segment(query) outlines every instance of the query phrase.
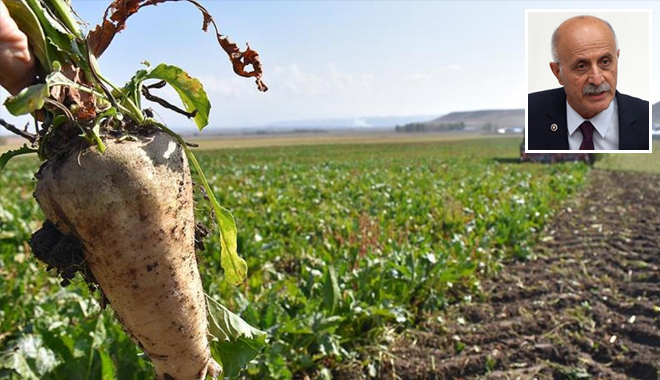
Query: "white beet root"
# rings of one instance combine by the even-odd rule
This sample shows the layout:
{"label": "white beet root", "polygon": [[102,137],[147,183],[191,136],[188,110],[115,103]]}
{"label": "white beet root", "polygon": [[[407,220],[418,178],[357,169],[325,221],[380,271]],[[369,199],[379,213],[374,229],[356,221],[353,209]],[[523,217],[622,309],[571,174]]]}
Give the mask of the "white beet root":
{"label": "white beet root", "polygon": [[194,233],[195,229],[191,175],[183,149],[171,138],[160,131],[148,137],[138,137],[138,141],[105,140],[107,150],[103,155],[94,147],[70,154],[62,160],[49,160],[39,173],[35,196],[47,218],[64,234],[77,238],[83,245],[86,263],[122,324],[154,363],[158,379],[190,380],[219,375],[220,367],[211,357],[208,339],[207,307],[195,255]]}

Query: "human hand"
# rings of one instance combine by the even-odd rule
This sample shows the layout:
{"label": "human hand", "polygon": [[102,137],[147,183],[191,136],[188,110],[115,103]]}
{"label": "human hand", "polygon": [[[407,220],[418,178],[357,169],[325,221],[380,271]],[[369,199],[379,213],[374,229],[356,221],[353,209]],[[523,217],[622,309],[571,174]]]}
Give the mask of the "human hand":
{"label": "human hand", "polygon": [[27,36],[19,29],[2,0],[0,0],[0,85],[13,95],[17,94],[24,88],[32,84],[36,77],[36,60],[29,49]]}

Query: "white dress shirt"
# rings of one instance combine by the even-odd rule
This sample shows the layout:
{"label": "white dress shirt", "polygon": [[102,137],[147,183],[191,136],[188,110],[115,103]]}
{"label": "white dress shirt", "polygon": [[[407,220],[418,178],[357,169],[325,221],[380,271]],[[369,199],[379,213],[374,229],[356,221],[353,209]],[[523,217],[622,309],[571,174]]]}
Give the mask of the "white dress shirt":
{"label": "white dress shirt", "polygon": [[582,134],[578,127],[586,120],[590,121],[595,128],[595,132],[593,135],[593,141],[595,150],[619,150],[619,133],[618,104],[615,97],[609,107],[591,119],[585,119],[581,116],[566,102],[567,118],[567,124],[569,136],[569,150],[579,150],[583,140]]}

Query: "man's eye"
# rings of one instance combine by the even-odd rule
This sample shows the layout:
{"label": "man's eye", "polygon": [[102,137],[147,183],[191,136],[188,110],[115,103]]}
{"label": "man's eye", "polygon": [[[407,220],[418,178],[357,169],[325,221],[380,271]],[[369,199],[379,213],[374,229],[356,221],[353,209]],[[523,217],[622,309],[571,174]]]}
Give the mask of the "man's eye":
{"label": "man's eye", "polygon": [[584,64],[579,64],[575,67],[579,70],[582,70],[586,68],[586,65]]}
{"label": "man's eye", "polygon": [[604,59],[602,62],[603,65],[609,65],[611,61],[608,59]]}

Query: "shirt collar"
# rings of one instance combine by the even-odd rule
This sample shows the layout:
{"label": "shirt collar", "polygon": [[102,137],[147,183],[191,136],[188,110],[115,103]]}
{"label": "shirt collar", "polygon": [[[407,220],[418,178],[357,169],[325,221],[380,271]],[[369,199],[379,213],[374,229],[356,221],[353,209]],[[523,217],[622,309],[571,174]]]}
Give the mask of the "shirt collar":
{"label": "shirt collar", "polygon": [[566,102],[567,118],[567,123],[569,134],[572,135],[585,120],[590,121],[601,137],[605,137],[614,115],[615,109],[617,109],[617,99],[615,97],[608,107],[608,108],[601,112],[597,115],[590,119],[586,119],[582,117]]}

